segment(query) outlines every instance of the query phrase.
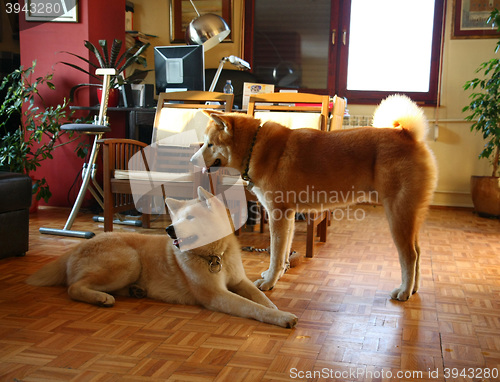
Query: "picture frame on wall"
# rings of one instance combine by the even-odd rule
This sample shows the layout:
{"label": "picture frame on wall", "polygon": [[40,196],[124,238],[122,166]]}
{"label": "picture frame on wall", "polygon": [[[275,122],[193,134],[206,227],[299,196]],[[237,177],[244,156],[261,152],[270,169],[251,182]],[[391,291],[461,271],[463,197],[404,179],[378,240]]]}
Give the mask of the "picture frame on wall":
{"label": "picture frame on wall", "polygon": [[78,22],[78,0],[25,0],[25,8],[26,21],[41,22],[67,22],[74,23]]}
{"label": "picture frame on wall", "polygon": [[[193,6],[189,0],[170,0],[170,43],[184,43],[186,42],[185,38],[186,28],[192,20],[198,16]],[[195,5],[201,15],[208,13],[213,13],[223,18],[232,30],[232,0],[194,0]],[[232,42],[232,33],[230,33],[223,42]]]}
{"label": "picture frame on wall", "polygon": [[492,27],[487,21],[492,11],[496,8],[500,8],[500,0],[454,0],[453,7],[453,13],[452,38],[456,39],[479,38],[498,38],[500,35],[497,31],[496,27]]}

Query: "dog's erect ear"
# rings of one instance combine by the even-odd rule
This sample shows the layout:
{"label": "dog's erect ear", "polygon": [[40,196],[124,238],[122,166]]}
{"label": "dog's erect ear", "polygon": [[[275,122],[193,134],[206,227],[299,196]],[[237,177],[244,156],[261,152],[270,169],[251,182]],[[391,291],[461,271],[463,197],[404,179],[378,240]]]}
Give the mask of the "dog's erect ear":
{"label": "dog's erect ear", "polygon": [[206,114],[213,120],[220,130],[224,130],[228,135],[232,135],[232,125],[230,119],[223,113],[215,111],[206,110],[202,111]]}
{"label": "dog's erect ear", "polygon": [[214,195],[209,192],[202,187],[200,185],[197,190],[198,192],[198,196],[200,200],[201,201],[205,201],[213,197]]}
{"label": "dog's erect ear", "polygon": [[224,208],[224,204],[216,197],[202,187],[200,187],[202,186],[198,187],[198,195],[201,202],[205,202],[206,206],[210,209]]}
{"label": "dog's erect ear", "polygon": [[223,202],[218,198],[215,196],[212,197],[206,200],[207,205],[210,210],[217,211],[224,211],[225,209]]}
{"label": "dog's erect ear", "polygon": [[212,115],[221,115],[224,113],[219,111],[213,110],[204,109],[201,111],[209,117],[212,118]]}
{"label": "dog's erect ear", "polygon": [[175,217],[176,213],[184,204],[183,202],[175,199],[170,198],[166,198],[165,201],[171,214]]}

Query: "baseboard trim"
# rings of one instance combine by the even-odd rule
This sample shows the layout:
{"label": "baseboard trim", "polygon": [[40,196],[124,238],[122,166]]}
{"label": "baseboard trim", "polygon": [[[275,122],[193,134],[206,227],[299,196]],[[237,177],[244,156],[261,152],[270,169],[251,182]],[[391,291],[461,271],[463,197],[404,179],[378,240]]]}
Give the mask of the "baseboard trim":
{"label": "baseboard trim", "polygon": [[470,192],[452,191],[446,191],[436,190],[434,194],[433,200],[431,204],[433,206],[456,207],[469,208],[473,208],[472,198]]}

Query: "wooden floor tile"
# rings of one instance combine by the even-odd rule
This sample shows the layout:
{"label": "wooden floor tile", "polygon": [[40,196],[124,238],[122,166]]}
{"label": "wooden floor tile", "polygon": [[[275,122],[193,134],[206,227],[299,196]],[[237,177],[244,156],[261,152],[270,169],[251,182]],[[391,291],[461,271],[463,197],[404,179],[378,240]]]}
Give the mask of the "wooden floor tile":
{"label": "wooden floor tile", "polygon": [[[273,290],[266,293],[280,309],[292,312],[299,317],[298,326],[292,330],[207,310],[197,306],[172,305],[150,300],[118,297],[115,307],[107,309],[72,301],[63,287],[31,287],[24,280],[43,265],[61,255],[83,239],[38,234],[39,226],[62,227],[69,211],[65,209],[47,207],[30,216],[30,250],[25,257],[0,259],[0,381],[201,381],[205,382],[308,381],[336,380],[378,382],[399,381],[444,381],[445,368],[500,368],[500,221],[480,218],[465,209],[431,209],[420,236],[422,280],[420,291],[406,303],[390,300],[389,293],[401,281],[397,254],[381,207],[360,206],[366,215],[363,221],[332,221],[326,243],[316,243],[316,257],[301,259],[300,264],[286,273]],[[269,265],[269,255],[265,252],[243,252],[242,259],[249,278],[256,279]],[[266,249],[269,245],[269,233],[247,232],[239,236],[240,245]],[[102,224],[93,222],[89,213],[81,212],[75,223],[75,229],[102,232]],[[116,227],[117,231],[163,234],[167,220],[162,217],[153,222],[153,229]],[[293,249],[302,254],[305,250],[305,223],[298,221]],[[445,381],[499,381],[491,376],[483,378],[449,378]],[[382,377],[382,372],[395,374],[403,371],[408,373],[397,378]]]}

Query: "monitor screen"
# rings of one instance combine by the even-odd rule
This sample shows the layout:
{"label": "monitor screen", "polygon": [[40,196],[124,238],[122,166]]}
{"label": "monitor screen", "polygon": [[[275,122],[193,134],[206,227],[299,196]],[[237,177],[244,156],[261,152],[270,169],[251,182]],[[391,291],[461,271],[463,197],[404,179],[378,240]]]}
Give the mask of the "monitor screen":
{"label": "monitor screen", "polygon": [[187,45],[185,46],[163,46],[154,48],[155,73],[156,93],[158,94],[162,92],[188,90],[205,90],[204,52],[203,45]]}

